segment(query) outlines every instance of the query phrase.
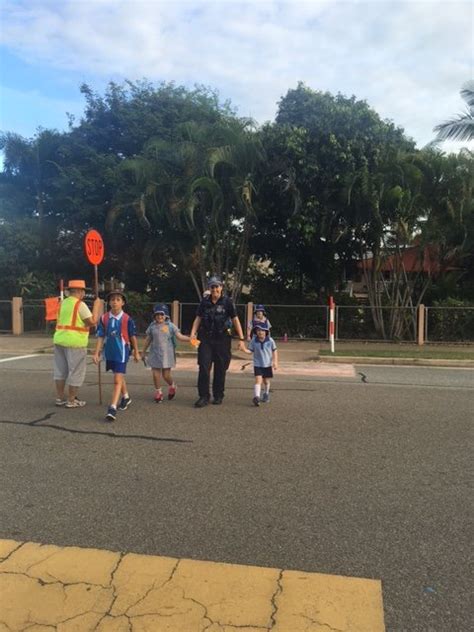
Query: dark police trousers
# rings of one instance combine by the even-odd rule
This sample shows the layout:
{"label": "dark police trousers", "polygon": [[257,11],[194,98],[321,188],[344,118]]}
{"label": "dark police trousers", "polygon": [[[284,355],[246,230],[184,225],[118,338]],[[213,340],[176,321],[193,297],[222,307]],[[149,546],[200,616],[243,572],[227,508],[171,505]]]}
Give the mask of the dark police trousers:
{"label": "dark police trousers", "polygon": [[214,398],[220,398],[224,396],[225,380],[226,372],[229,366],[231,357],[231,337],[227,335],[222,335],[217,337],[204,338],[198,348],[198,362],[199,366],[198,385],[198,389],[199,397],[209,398],[210,394],[210,372],[213,363],[214,367],[213,385],[212,389]]}

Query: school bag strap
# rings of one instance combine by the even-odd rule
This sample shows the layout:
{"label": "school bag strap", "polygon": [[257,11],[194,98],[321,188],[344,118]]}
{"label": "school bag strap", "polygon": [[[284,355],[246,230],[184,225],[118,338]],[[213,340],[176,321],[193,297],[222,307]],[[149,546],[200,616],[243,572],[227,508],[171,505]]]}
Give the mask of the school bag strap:
{"label": "school bag strap", "polygon": [[[125,312],[123,312],[121,320],[121,335],[127,345],[130,345],[130,339],[128,329],[128,324],[130,319],[129,315]],[[106,312],[101,318],[104,329],[104,334],[107,335],[107,329],[110,318],[110,312]]]}

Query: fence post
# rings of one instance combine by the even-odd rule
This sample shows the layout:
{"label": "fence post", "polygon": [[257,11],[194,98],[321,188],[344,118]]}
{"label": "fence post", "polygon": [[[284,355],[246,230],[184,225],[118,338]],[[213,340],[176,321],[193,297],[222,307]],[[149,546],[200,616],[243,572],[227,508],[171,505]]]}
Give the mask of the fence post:
{"label": "fence post", "polygon": [[12,297],[12,331],[13,335],[20,335],[24,333],[24,325],[23,302],[22,297]]}
{"label": "fence post", "polygon": [[254,305],[253,302],[248,302],[247,304],[246,319],[244,335],[246,339],[247,335],[247,329],[250,323],[252,323],[253,319],[253,309]]}
{"label": "fence post", "polygon": [[179,320],[179,312],[180,314],[179,305],[179,301],[173,299],[172,304],[172,316],[171,320],[174,325],[179,328],[180,325]]}
{"label": "fence post", "polygon": [[335,323],[335,305],[333,297],[329,296],[328,300],[329,306],[329,338],[331,353],[335,353],[334,337],[335,331],[334,327]]}
{"label": "fence post", "polygon": [[417,344],[420,346],[424,345],[425,323],[425,306],[421,303],[418,308],[417,321]]}

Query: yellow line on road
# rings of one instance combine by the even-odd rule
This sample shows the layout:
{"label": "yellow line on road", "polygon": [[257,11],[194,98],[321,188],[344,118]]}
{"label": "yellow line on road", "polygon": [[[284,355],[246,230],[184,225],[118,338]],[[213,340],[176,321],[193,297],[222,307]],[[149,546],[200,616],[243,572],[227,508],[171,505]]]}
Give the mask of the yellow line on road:
{"label": "yellow line on road", "polygon": [[15,632],[26,629],[30,632],[186,632],[328,632],[384,632],[381,581],[285,570],[146,555],[118,553],[104,550],[56,546],[0,539],[0,632]]}

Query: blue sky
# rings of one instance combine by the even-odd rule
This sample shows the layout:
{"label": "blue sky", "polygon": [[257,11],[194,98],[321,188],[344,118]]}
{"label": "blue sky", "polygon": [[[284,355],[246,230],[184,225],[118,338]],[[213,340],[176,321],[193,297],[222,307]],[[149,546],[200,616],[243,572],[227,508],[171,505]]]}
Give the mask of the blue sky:
{"label": "blue sky", "polygon": [[465,110],[458,91],[463,83],[474,76],[474,4],[470,1],[446,0],[395,1],[377,0],[322,0],[301,3],[295,0],[212,1],[204,0],[163,2],[159,0],[2,0],[0,102],[0,129],[32,137],[38,127],[67,129],[66,111],[80,118],[85,103],[78,89],[82,81],[101,92],[109,80],[146,78],[152,81],[172,80],[190,87],[199,82],[218,89],[223,100],[229,98],[242,116],[251,116],[259,123],[273,119],[279,98],[301,80],[314,89],[364,98],[382,117],[392,119],[422,146],[433,139],[432,126]]}

